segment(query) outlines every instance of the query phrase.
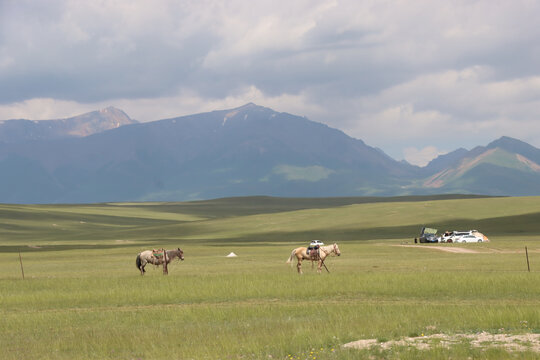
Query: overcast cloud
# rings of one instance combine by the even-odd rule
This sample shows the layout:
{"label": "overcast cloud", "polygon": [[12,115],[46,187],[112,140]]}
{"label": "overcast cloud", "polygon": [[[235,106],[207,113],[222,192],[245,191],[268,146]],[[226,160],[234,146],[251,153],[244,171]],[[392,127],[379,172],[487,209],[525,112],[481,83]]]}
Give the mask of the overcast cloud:
{"label": "overcast cloud", "polygon": [[483,145],[504,135],[515,137],[540,148],[540,25],[540,1],[356,1],[277,0],[252,2],[243,0],[213,1],[80,0],[0,0],[0,119],[40,119],[63,118],[110,106],[118,107],[138,121],[149,121],[206,111],[236,107],[250,102],[325,123],[384,151],[397,160],[404,159],[416,164],[424,164],[437,155],[463,147]]}

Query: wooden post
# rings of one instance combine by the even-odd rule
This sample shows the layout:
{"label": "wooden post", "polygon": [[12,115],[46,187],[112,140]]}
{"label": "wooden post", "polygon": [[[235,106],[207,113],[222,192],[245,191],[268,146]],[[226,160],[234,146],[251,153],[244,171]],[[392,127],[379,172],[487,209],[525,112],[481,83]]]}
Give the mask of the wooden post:
{"label": "wooden post", "polygon": [[164,256],[163,271],[163,275],[168,275],[167,260],[167,254],[165,248],[164,250]]}
{"label": "wooden post", "polygon": [[527,246],[525,246],[526,254],[527,264],[528,268],[528,272],[530,272],[530,267],[528,253]]}
{"label": "wooden post", "polygon": [[19,257],[21,269],[23,281],[25,277],[24,275],[24,271],[23,266],[22,259],[20,251],[19,252]]}

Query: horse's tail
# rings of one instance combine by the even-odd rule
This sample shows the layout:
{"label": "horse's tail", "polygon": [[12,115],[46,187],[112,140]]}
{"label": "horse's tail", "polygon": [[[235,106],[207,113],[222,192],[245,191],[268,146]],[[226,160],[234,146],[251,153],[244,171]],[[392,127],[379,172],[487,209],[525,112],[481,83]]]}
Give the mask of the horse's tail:
{"label": "horse's tail", "polygon": [[140,254],[138,254],[136,260],[136,265],[139,270],[141,267],[141,259]]}
{"label": "horse's tail", "polygon": [[286,262],[287,264],[291,264],[291,268],[293,265],[293,259],[295,255],[296,249],[292,250],[292,251],[290,256]]}

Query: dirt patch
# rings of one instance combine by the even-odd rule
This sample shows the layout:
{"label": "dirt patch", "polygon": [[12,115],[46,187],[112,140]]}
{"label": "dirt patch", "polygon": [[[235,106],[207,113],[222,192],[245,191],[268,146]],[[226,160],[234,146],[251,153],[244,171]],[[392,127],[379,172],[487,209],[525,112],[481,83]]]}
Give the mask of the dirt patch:
{"label": "dirt patch", "polygon": [[420,350],[427,350],[437,346],[448,348],[453,345],[465,342],[470,343],[472,347],[485,349],[495,347],[502,347],[508,351],[516,352],[531,351],[540,353],[540,334],[534,334],[530,333],[517,335],[505,334],[493,334],[482,332],[474,334],[456,334],[452,335],[442,334],[435,334],[427,336],[415,337],[408,337],[398,340],[393,340],[380,342],[375,339],[365,339],[352,342],[342,345],[346,348],[363,349],[377,348],[385,350],[397,346],[410,346],[415,347]]}
{"label": "dirt patch", "polygon": [[459,247],[450,247],[434,246],[412,245],[393,245],[395,246],[408,247],[421,248],[426,249],[437,250],[445,252],[456,253],[483,253],[480,251]]}
{"label": "dirt patch", "polygon": [[[390,246],[406,247],[427,249],[453,253],[470,254],[487,254],[491,253],[504,254],[518,254],[525,253],[524,249],[507,250],[503,250],[494,248],[481,248],[481,250],[470,248],[458,247],[454,245],[448,244],[444,244],[436,245],[438,244],[424,245],[415,245],[404,243],[400,245],[392,245]],[[535,253],[540,253],[540,249],[528,249],[528,254]],[[474,244],[469,245],[474,248],[475,244]]]}

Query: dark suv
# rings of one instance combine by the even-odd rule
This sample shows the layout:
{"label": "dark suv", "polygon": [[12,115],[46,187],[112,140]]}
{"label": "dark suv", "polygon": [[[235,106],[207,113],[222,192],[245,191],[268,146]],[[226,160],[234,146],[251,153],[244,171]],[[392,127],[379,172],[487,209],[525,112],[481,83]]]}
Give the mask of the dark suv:
{"label": "dark suv", "polygon": [[439,241],[439,237],[437,237],[437,229],[433,229],[425,227],[423,227],[419,238],[415,238],[415,243],[419,242],[422,243],[438,243]]}

